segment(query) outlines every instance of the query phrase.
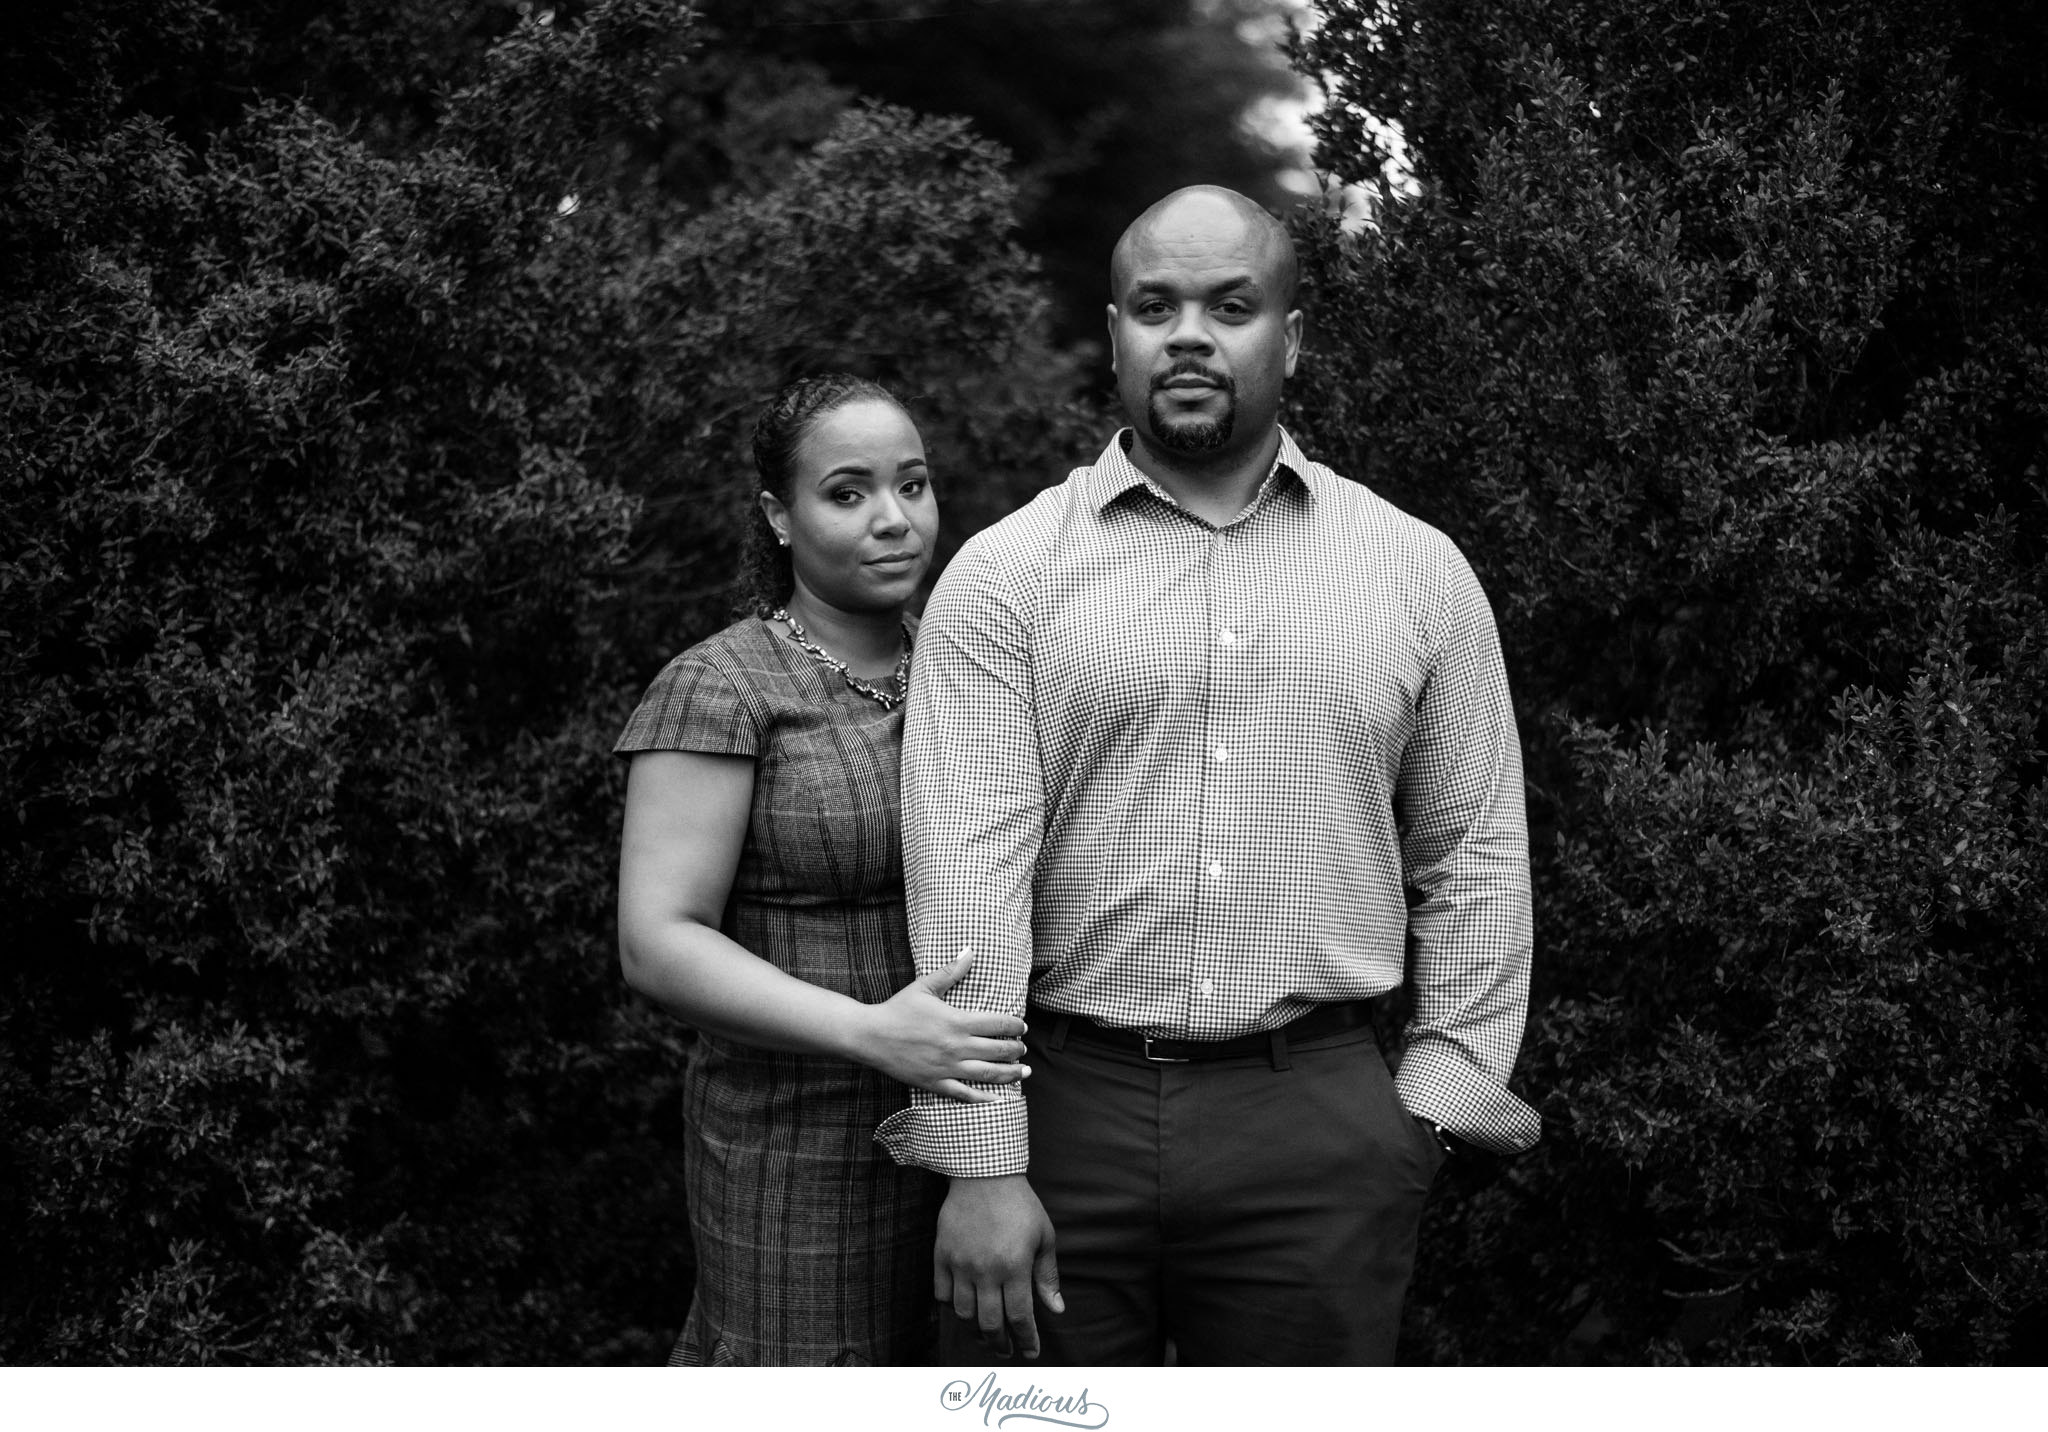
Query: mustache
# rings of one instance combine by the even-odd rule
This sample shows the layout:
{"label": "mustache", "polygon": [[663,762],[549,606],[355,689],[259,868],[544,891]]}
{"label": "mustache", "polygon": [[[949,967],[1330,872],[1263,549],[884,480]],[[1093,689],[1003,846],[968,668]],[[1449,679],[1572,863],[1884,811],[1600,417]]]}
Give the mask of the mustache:
{"label": "mustache", "polygon": [[1197,376],[1214,385],[1226,393],[1234,396],[1236,384],[1228,376],[1212,371],[1193,359],[1183,358],[1174,362],[1167,370],[1154,376],[1150,384],[1152,391],[1161,391],[1170,380],[1183,376]]}

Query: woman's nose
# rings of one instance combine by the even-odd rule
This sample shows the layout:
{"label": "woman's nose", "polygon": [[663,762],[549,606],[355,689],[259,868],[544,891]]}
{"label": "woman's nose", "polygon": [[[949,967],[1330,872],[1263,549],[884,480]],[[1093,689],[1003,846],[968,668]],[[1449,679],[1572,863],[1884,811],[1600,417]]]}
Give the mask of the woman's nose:
{"label": "woman's nose", "polygon": [[892,493],[885,493],[879,499],[872,510],[875,531],[886,533],[903,530],[909,525],[907,516],[899,499]]}

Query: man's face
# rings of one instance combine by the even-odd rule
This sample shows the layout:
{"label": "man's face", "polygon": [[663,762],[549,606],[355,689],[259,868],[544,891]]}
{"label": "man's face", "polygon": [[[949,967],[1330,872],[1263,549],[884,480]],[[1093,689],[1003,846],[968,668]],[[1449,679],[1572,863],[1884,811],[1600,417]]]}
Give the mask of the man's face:
{"label": "man's face", "polygon": [[1185,458],[1231,455],[1262,443],[1277,418],[1284,380],[1292,374],[1299,350],[1300,313],[1287,310],[1275,255],[1263,235],[1228,205],[1206,196],[1190,196],[1158,214],[1121,249],[1114,273],[1115,298],[1108,315],[1119,397],[1127,419],[1153,449]]}

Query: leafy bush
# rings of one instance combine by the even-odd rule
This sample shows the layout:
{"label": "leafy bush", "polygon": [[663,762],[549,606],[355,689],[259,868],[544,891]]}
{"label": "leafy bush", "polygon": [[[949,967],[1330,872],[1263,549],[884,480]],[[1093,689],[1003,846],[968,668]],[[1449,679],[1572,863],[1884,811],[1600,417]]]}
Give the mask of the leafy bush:
{"label": "leafy bush", "polygon": [[1370,116],[1400,121],[1414,153],[1417,193],[1382,191],[1374,225],[1354,235],[1329,219],[1302,226],[1318,330],[1296,417],[1316,449],[1459,538],[1494,595],[1525,726],[1539,859],[1537,999],[1522,1076],[1549,1118],[1547,1142],[1515,1165],[1455,1175],[1426,1228],[1407,1354],[1431,1360],[2019,1361],[2040,1356],[2048,1298],[2043,930],[2048,928],[2048,801],[2039,713],[2047,688],[2043,460],[2048,270],[2028,232],[2042,200],[2048,117],[2024,79],[2048,54],[2043,25],[1942,7],[1530,1],[1488,11],[1409,0],[1391,6],[1334,4],[1297,57],[1325,77],[1335,101],[1319,121],[1322,161],[1343,177],[1370,179],[1384,157]]}
{"label": "leafy bush", "polygon": [[966,512],[1027,474],[1025,444],[1069,421],[1029,262],[1008,240],[1013,198],[997,154],[955,124],[859,110],[781,187],[684,214],[617,159],[686,48],[685,16],[666,0],[613,0],[561,19],[531,18],[475,54],[429,24],[449,91],[421,116],[352,128],[301,103],[262,97],[273,11],[107,3],[33,21],[1,145],[0,584],[5,614],[0,669],[17,714],[0,737],[0,863],[9,897],[0,1041],[0,1214],[13,1234],[0,1303],[0,1356],[10,1361],[658,1361],[686,1304],[690,1268],[675,1141],[680,1034],[617,981],[609,935],[619,787],[608,744],[658,659],[723,621],[746,422],[791,370],[830,357],[896,378],[924,399]]}

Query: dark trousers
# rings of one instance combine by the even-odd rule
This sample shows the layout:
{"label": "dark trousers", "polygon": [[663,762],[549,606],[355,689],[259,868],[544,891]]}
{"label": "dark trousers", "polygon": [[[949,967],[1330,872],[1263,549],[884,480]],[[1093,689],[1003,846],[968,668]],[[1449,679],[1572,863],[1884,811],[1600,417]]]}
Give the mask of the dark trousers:
{"label": "dark trousers", "polygon": [[[1401,1108],[1385,1061],[1368,1027],[1292,1045],[1280,1070],[1268,1056],[1164,1064],[1059,1033],[1059,1019],[1034,1011],[1029,1045],[1030,1182],[1053,1222],[1065,1314],[1036,1308],[1043,1349],[1040,1364],[1158,1364],[1169,1338],[1187,1365],[1328,1365],[1392,1363],[1423,1203],[1443,1156],[1433,1134]],[[944,1316],[947,1360],[983,1364],[998,1360],[951,1316]]]}

